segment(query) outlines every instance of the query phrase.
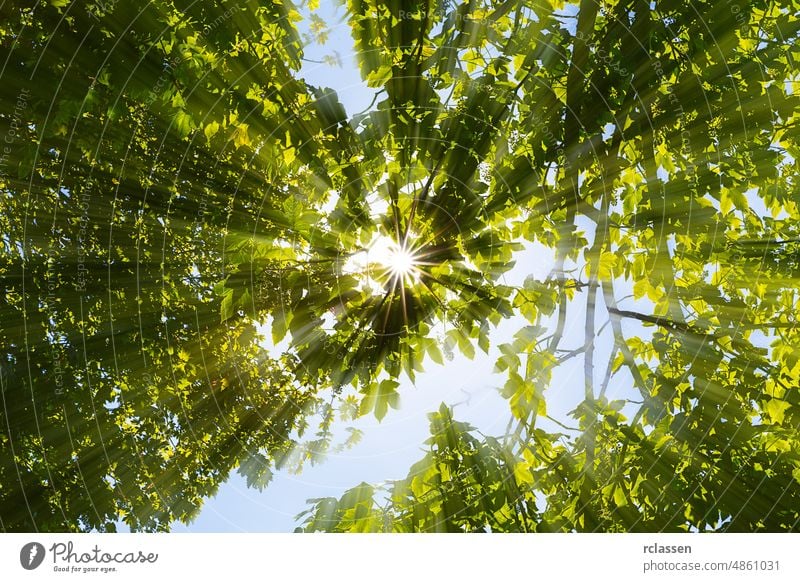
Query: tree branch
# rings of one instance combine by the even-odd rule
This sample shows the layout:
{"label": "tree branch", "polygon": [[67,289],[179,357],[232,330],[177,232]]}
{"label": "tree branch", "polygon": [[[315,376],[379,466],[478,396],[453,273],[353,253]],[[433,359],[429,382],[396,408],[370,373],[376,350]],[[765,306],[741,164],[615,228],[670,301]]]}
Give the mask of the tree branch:
{"label": "tree branch", "polygon": [[602,287],[605,303],[610,315],[611,322],[616,344],[623,356],[623,360],[631,373],[634,383],[645,400],[648,401],[651,397],[636,363],[635,358],[625,340],[622,329],[620,311],[617,307],[617,303],[613,291],[613,284],[611,281],[603,282]]}

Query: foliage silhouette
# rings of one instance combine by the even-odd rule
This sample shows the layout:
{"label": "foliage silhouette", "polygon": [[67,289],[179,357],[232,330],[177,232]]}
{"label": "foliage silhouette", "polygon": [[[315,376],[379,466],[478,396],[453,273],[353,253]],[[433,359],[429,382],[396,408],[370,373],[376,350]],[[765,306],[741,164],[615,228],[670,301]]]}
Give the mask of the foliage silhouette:
{"label": "foliage silhouette", "polygon": [[[363,484],[340,499],[316,500],[303,529],[345,531],[568,531],[798,530],[800,491],[797,306],[798,259],[797,3],[790,0],[734,2],[612,1],[347,1],[347,14],[364,80],[377,94],[369,111],[349,117],[334,91],[303,81],[299,10],[288,2],[86,2],[51,1],[32,6],[16,1],[1,6],[2,264],[2,427],[0,435],[0,527],[7,531],[114,530],[120,518],[133,530],[166,530],[175,520],[189,521],[235,468],[262,489],[276,469],[320,461],[333,446],[331,423],[398,407],[398,385],[456,348],[466,355],[495,354],[489,335],[502,320],[520,322],[514,341],[500,345],[497,366],[513,420],[507,436],[479,438],[444,407],[432,415],[430,450],[407,478],[390,486],[385,504],[378,488]],[[585,388],[566,435],[542,427],[572,420],[548,418],[547,393],[554,369],[578,358],[583,362]],[[504,283],[521,250],[535,243],[554,250],[557,265],[549,277],[515,286]],[[378,244],[387,240],[414,256],[411,273],[399,273],[374,255]],[[596,344],[606,322],[615,344],[602,384],[596,381]],[[563,347],[568,313],[585,311],[583,346]],[[630,383],[629,398],[609,401],[605,390],[615,375]]]}

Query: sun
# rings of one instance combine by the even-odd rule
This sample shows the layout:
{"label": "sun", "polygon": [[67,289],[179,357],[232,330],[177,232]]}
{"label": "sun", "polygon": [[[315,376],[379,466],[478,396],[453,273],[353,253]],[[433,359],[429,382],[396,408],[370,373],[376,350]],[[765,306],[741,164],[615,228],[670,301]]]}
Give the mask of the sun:
{"label": "sun", "polygon": [[379,266],[392,278],[406,282],[413,280],[418,276],[419,258],[410,245],[408,240],[399,243],[389,236],[379,234],[369,247],[368,251],[369,261]]}
{"label": "sun", "polygon": [[405,242],[399,242],[389,236],[381,234],[375,236],[365,249],[351,257],[345,265],[343,271],[357,275],[363,279],[364,286],[380,294],[385,283],[400,284],[404,286],[411,285],[420,281],[422,263],[420,255],[411,243],[412,237],[406,238]]}
{"label": "sun", "polygon": [[413,274],[417,267],[417,261],[415,255],[408,249],[401,245],[396,244],[389,252],[384,266],[390,270],[395,277],[404,277]]}

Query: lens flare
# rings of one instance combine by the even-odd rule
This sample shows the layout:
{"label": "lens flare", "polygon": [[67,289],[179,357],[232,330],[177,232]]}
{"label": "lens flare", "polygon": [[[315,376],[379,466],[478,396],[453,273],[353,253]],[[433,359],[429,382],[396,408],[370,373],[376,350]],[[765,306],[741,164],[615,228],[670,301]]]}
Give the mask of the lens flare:
{"label": "lens flare", "polygon": [[378,235],[371,242],[364,251],[356,254],[346,262],[343,269],[345,273],[355,274],[362,278],[365,286],[374,290],[378,293],[384,293],[384,284],[390,284],[394,281],[407,285],[419,281],[421,272],[421,266],[420,257],[408,241],[399,243],[390,236]]}
{"label": "lens flare", "polygon": [[410,250],[403,246],[395,244],[389,253],[384,265],[395,277],[404,277],[408,275],[412,275],[415,271],[417,266],[417,261],[415,255]]}

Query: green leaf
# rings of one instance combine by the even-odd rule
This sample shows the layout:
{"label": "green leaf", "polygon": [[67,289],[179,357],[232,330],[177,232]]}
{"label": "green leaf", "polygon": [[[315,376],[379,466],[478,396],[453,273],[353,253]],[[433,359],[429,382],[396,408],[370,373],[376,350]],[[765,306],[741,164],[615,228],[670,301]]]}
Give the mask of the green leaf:
{"label": "green leaf", "polygon": [[773,423],[779,424],[783,424],[786,412],[791,406],[787,401],[774,398],[769,400],[765,404],[764,409]]}
{"label": "green leaf", "polygon": [[628,504],[626,496],[624,491],[621,485],[615,486],[613,499],[616,507],[623,507]]}
{"label": "green leaf", "polygon": [[215,122],[211,122],[205,126],[204,131],[206,138],[210,141],[213,136],[217,133],[220,127],[219,123]]}
{"label": "green leaf", "polygon": [[234,311],[233,304],[234,290],[229,288],[230,289],[225,289],[222,299],[220,307],[220,317],[222,322],[226,321],[232,317]]}
{"label": "green leaf", "polygon": [[194,123],[190,115],[181,109],[175,114],[174,121],[175,127],[178,133],[181,137],[185,137],[189,135],[194,128]]}

